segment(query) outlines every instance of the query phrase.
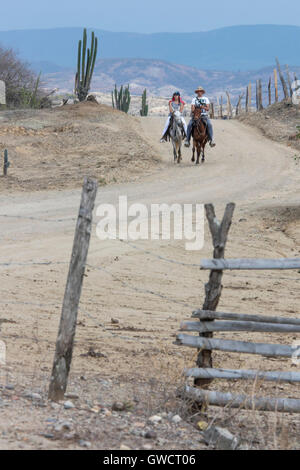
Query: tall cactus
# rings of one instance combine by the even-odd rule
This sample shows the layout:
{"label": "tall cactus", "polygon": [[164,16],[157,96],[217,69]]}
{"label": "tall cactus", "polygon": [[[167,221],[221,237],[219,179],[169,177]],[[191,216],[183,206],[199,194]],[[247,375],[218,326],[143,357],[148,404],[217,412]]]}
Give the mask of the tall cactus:
{"label": "tall cactus", "polygon": [[131,99],[131,93],[130,95],[129,84],[128,86],[124,88],[123,85],[121,86],[119,91],[118,92],[117,85],[115,85],[115,88],[113,92],[112,90],[112,104],[113,108],[115,108],[126,113],[128,113],[130,105]]}
{"label": "tall cactus", "polygon": [[83,32],[83,39],[79,40],[78,47],[77,67],[77,71],[75,79],[75,93],[80,101],[84,101],[89,93],[90,87],[95,65],[97,55],[98,43],[98,39],[92,31],[91,43],[91,47],[87,49],[87,32],[86,27]]}
{"label": "tall cactus", "polygon": [[147,102],[147,90],[145,89],[142,95],[142,107],[140,111],[140,115],[143,116],[148,116],[148,110],[149,108]]}

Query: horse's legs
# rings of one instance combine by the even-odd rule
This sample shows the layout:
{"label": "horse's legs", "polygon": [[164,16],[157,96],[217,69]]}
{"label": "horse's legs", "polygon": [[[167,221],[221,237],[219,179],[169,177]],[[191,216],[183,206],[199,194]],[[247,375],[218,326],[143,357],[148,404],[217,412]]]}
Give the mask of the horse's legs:
{"label": "horse's legs", "polygon": [[174,163],[176,163],[177,159],[177,155],[176,144],[177,143],[173,142],[173,151],[174,159]]}
{"label": "horse's legs", "polygon": [[192,160],[190,161],[195,162],[195,143],[193,142],[192,156]]}
{"label": "horse's legs", "polygon": [[199,145],[197,145],[197,158],[196,163],[198,166],[200,157],[201,151],[201,146]]}
{"label": "horse's legs", "polygon": [[178,142],[178,154],[177,163],[180,163],[182,159],[181,144],[183,143],[181,142],[182,141]]}
{"label": "horse's legs", "polygon": [[202,160],[200,161],[205,162],[205,148],[207,141],[205,141],[202,148]]}

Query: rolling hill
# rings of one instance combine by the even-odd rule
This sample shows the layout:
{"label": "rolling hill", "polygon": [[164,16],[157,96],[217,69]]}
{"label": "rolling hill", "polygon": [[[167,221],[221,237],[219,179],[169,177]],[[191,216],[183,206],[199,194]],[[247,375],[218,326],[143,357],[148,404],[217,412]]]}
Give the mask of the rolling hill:
{"label": "rolling hill", "polygon": [[[273,71],[273,67],[268,67],[255,71],[235,72],[204,70],[159,60],[141,59],[99,59],[96,64],[92,87],[93,91],[111,92],[115,83],[119,85],[129,83],[133,94],[141,94],[145,87],[153,96],[168,96],[175,90],[179,89],[186,98],[191,97],[195,88],[201,84],[205,87],[209,96],[214,98],[218,95],[224,94],[228,89],[234,99],[245,89],[250,80],[253,84],[256,79],[262,79],[266,97],[267,82]],[[42,77],[48,87],[59,88],[61,92],[72,92],[74,85],[74,68],[47,73]],[[300,76],[300,67],[294,67],[290,70]]]}
{"label": "rolling hill", "polygon": [[[183,33],[166,33],[146,34],[110,32],[95,28],[95,32],[100,40],[100,49],[99,58],[105,59],[110,58],[132,58],[155,59],[207,70],[245,71],[258,69],[273,64],[275,55],[279,57],[280,61],[292,65],[300,65],[299,47],[300,39],[300,27],[294,26],[264,25],[249,25],[228,27],[205,32]],[[31,63],[43,62],[48,69],[55,66],[64,67],[72,67],[76,61],[76,51],[78,40],[82,34],[82,28],[60,28],[58,29],[6,31],[0,31],[0,44],[18,50],[21,57]]]}

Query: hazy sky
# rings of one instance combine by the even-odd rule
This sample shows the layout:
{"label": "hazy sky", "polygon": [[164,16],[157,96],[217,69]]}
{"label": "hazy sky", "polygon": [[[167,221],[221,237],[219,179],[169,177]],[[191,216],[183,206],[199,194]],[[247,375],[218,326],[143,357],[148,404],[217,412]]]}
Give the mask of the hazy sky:
{"label": "hazy sky", "polygon": [[211,0],[207,1],[193,0],[150,0],[146,2],[142,0],[80,0],[10,0],[1,2],[0,13],[0,30],[61,27],[66,26],[85,26],[114,31],[141,32],[178,32],[207,30],[227,26],[241,24],[279,24],[300,25],[300,0],[252,0],[248,3],[244,0]]}

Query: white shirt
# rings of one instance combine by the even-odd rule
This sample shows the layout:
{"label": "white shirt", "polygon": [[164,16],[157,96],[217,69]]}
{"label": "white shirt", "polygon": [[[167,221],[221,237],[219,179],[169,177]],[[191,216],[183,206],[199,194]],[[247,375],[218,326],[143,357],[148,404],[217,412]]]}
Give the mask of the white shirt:
{"label": "white shirt", "polygon": [[[202,105],[209,105],[210,103],[209,99],[207,97],[203,96],[200,98],[197,97],[193,98],[193,99],[191,104],[195,106],[195,107],[199,107]],[[201,114],[207,116],[208,116],[208,111],[207,111],[204,109],[203,108]]]}

